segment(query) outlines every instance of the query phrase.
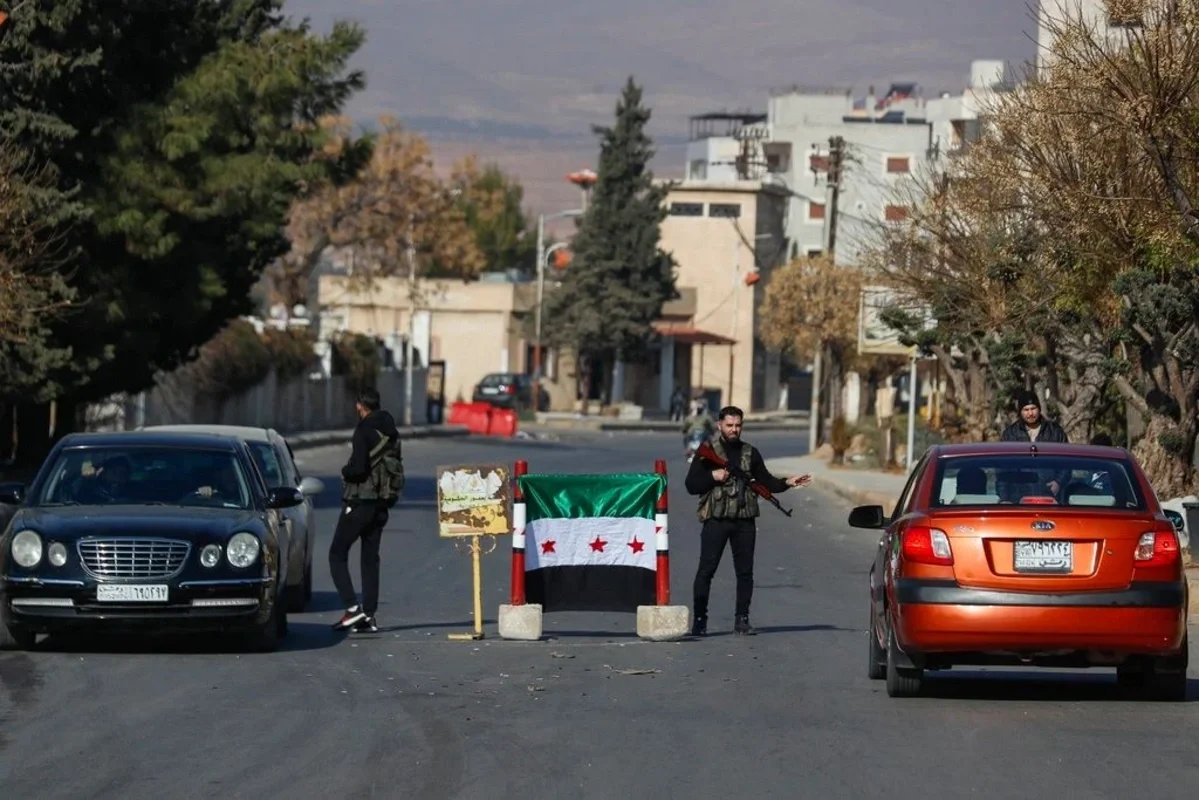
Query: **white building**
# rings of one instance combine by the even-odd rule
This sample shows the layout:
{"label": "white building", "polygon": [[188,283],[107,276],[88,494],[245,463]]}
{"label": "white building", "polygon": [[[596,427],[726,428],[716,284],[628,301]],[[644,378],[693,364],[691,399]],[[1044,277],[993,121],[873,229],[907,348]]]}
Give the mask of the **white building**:
{"label": "white building", "polygon": [[1141,4],[1136,0],[1040,0],[1038,20],[1037,52],[1037,69],[1044,69],[1052,59],[1050,51],[1053,45],[1053,23],[1060,23],[1066,20],[1081,20],[1088,26],[1094,28],[1097,34],[1113,38],[1121,36],[1130,28],[1139,24],[1138,8]]}
{"label": "white building", "polygon": [[820,253],[828,247],[828,160],[831,139],[838,136],[845,144],[835,245],[837,263],[854,264],[860,251],[874,242],[882,225],[906,219],[905,183],[923,172],[930,161],[947,157],[978,137],[978,119],[989,95],[1007,85],[1003,61],[973,61],[969,80],[960,93],[945,92],[935,99],[925,99],[916,84],[893,84],[883,96],[876,96],[873,87],[864,97],[855,97],[851,90],[794,87],[771,95],[766,114],[706,114],[692,118],[686,175],[690,181],[742,179],[770,181],[790,192],[786,232],[790,257]]}

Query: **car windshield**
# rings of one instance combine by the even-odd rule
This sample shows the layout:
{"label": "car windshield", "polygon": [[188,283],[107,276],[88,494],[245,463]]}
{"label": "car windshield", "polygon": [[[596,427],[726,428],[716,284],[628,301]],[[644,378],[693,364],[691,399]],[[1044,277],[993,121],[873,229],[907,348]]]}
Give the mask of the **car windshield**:
{"label": "car windshield", "polygon": [[249,442],[249,448],[257,466],[268,487],[274,489],[283,485],[282,469],[274,446],[267,442]]}
{"label": "car windshield", "polygon": [[58,454],[31,505],[39,506],[80,505],[147,505],[192,506],[243,509],[253,508],[254,501],[248,478],[234,453],[215,450],[180,447],[109,447],[66,448]]}
{"label": "car windshield", "polygon": [[1099,456],[1065,456],[993,454],[942,458],[938,464],[933,507],[1016,505],[1058,505],[1143,511],[1148,507],[1132,473],[1130,463],[1122,459]]}

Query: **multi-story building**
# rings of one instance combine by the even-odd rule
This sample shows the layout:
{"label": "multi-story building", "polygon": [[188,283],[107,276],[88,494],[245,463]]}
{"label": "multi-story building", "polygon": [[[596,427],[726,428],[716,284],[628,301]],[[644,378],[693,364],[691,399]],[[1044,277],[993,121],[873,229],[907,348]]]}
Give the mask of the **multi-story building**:
{"label": "multi-story building", "polygon": [[1096,34],[1097,38],[1108,37],[1115,41],[1130,29],[1139,25],[1144,4],[1135,0],[1040,0],[1038,17],[1037,54],[1037,67],[1042,70],[1052,62],[1055,31],[1065,21],[1080,21]]}

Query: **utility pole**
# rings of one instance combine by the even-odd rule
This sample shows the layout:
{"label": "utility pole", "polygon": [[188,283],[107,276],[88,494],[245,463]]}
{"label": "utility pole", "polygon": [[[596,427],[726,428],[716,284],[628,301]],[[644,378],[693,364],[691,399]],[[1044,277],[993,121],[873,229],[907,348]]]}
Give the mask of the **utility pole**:
{"label": "utility pole", "polygon": [[415,215],[410,215],[407,242],[406,255],[408,270],[408,330],[405,346],[405,396],[404,423],[406,427],[413,427],[413,339],[415,331],[416,291],[416,264],[414,238],[415,230]]}
{"label": "utility pole", "polygon": [[[829,151],[827,175],[824,235],[824,250],[830,260],[835,261],[836,227],[844,157],[844,139],[840,136],[832,136],[829,140]],[[820,414],[823,344],[819,344],[814,354],[811,393],[811,409],[809,417],[809,451],[815,453],[820,437],[821,423]]]}

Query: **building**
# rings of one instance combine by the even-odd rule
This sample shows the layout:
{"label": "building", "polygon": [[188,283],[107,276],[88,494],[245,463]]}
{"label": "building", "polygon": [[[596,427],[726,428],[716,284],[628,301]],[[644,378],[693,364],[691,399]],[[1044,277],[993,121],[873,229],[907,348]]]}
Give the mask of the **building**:
{"label": "building", "polygon": [[1054,45],[1054,26],[1068,20],[1080,20],[1100,38],[1106,35],[1110,40],[1117,41],[1128,29],[1139,25],[1141,9],[1144,4],[1135,0],[1040,0],[1038,16],[1037,53],[1037,69],[1045,69],[1052,61],[1052,49]]}
{"label": "building", "polygon": [[879,97],[872,86],[865,96],[856,97],[849,89],[792,87],[771,93],[766,114],[706,114],[692,117],[686,169],[690,181],[726,182],[730,177],[773,183],[789,195],[785,227],[789,258],[818,254],[828,249],[829,158],[830,140],[838,136],[844,143],[845,156],[839,201],[835,245],[837,264],[857,264],[861,251],[877,242],[884,224],[904,220],[921,180],[936,162],[977,138],[979,117],[991,92],[1007,85],[1003,61],[973,61],[969,81],[960,94],[946,92],[934,99],[926,99],[917,84],[895,83]]}

